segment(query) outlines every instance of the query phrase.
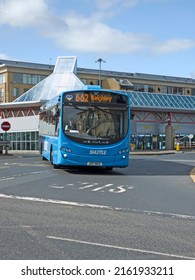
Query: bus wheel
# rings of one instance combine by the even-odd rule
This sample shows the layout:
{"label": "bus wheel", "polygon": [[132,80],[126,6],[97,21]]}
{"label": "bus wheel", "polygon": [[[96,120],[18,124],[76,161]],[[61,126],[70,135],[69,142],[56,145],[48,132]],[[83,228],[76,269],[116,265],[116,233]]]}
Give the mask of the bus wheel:
{"label": "bus wheel", "polygon": [[53,149],[51,149],[50,154],[50,161],[53,166]]}
{"label": "bus wheel", "polygon": [[51,164],[52,164],[54,169],[58,169],[59,167],[59,165],[54,164],[53,161],[53,149],[51,149],[50,154],[50,158]]}
{"label": "bus wheel", "polygon": [[113,167],[106,167],[105,169],[108,171],[112,171],[113,169]]}
{"label": "bus wheel", "polygon": [[45,160],[43,161],[48,160],[42,155],[43,153],[42,143],[40,149],[40,153],[42,156],[42,160]]}

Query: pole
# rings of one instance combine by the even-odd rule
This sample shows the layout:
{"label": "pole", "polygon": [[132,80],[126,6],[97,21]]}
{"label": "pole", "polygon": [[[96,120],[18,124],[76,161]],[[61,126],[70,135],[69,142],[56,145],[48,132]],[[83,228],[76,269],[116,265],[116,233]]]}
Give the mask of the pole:
{"label": "pole", "polygon": [[[5,143],[5,154],[8,154],[8,150],[7,143]],[[7,142],[7,130],[6,132],[5,130],[4,135],[5,142]]]}
{"label": "pole", "polygon": [[105,61],[101,58],[100,58],[96,61],[94,62],[99,63],[99,84],[101,87],[101,65],[103,61],[103,63],[107,62]]}

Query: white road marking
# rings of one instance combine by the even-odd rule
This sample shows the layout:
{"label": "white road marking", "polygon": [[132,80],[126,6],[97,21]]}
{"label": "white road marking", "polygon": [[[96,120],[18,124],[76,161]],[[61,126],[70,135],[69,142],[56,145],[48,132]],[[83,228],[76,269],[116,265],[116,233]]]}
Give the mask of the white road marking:
{"label": "white road marking", "polygon": [[93,183],[91,184],[87,182],[86,183],[82,183],[81,185],[88,184],[90,184],[83,187],[79,187],[80,191],[81,190],[92,187],[98,185],[98,183]]}
{"label": "white road marking", "polygon": [[121,186],[117,186],[116,189],[109,189],[109,192],[116,193],[121,193],[126,192],[126,190],[122,184]]}
{"label": "white road marking", "polygon": [[11,180],[15,179],[15,177],[5,177],[7,178],[3,177],[5,178],[0,178],[0,181],[4,181]]}
{"label": "white road marking", "polygon": [[113,184],[107,184],[105,185],[92,190],[93,191],[98,191],[108,187],[113,186]]}
{"label": "white road marking", "polygon": [[42,164],[32,163],[31,164],[25,163],[16,163],[12,162],[14,163],[9,163],[5,162],[4,165],[9,166],[16,166],[23,167],[27,166],[30,167],[28,166],[33,167],[31,166],[36,167],[41,167],[39,166],[43,167],[47,167],[47,165],[46,164]]}
{"label": "white road marking", "polygon": [[1,169],[11,168],[9,166],[0,166],[0,170]]}
{"label": "white road marking", "polygon": [[36,172],[22,173],[16,174],[12,176],[8,177],[0,177],[0,181],[12,180],[18,178],[18,177],[27,176],[38,174],[43,173],[45,173],[45,171],[34,171]]}
{"label": "white road marking", "polygon": [[75,206],[84,207],[97,208],[102,209],[113,210],[113,208],[109,206],[99,205],[83,203],[75,202],[64,201],[58,200],[48,199],[33,197],[25,197],[12,195],[8,195],[2,194],[0,192],[0,198],[14,199],[17,200],[23,200],[35,202],[51,203],[55,204],[59,204],[69,206]]}
{"label": "white road marking", "polygon": [[53,185],[49,185],[49,188],[60,189],[64,189],[65,186],[61,186]]}
{"label": "white road marking", "polygon": [[145,250],[141,249],[124,247],[120,246],[105,244],[93,242],[84,241],[80,240],[66,238],[53,236],[46,236],[46,238],[56,240],[72,242],[82,244],[94,246],[97,246],[107,248],[122,250],[134,252],[149,254],[164,256],[176,258],[183,259],[190,259],[194,260],[194,257],[189,256],[185,256],[181,255],[171,254],[160,252]]}
{"label": "white road marking", "polygon": [[167,161],[176,162],[191,162],[195,163],[195,160],[189,160],[175,159],[167,159],[163,158],[162,160],[162,158],[159,160],[163,161]]}
{"label": "white road marking", "polygon": [[180,214],[169,213],[157,211],[151,211],[135,209],[125,208],[116,207],[101,205],[91,204],[76,202],[64,201],[58,200],[48,199],[33,197],[25,197],[12,195],[8,195],[0,193],[0,198],[14,199],[17,200],[23,200],[35,202],[51,203],[55,204],[59,204],[69,206],[87,207],[99,209],[103,209],[115,211],[132,212],[136,213],[152,215],[151,214],[162,216],[165,216],[173,218],[177,218],[189,220],[195,220],[195,216],[186,215]]}
{"label": "white road marking", "polygon": [[[134,189],[134,186],[128,185],[124,185],[114,186],[114,184],[109,184],[101,186],[94,188],[94,187],[99,185],[99,183],[97,183],[83,182],[83,183],[79,181],[78,184],[82,186],[80,186],[76,187],[80,190],[83,190],[91,188],[91,191],[95,192],[99,191],[101,192],[105,192],[104,188],[113,187],[113,188],[107,190],[107,191],[113,193],[118,194],[128,191],[126,190],[130,190]],[[59,189],[63,189],[67,187],[73,187],[76,185],[72,183],[70,183],[65,185],[60,185],[54,184],[47,186],[50,188]]]}

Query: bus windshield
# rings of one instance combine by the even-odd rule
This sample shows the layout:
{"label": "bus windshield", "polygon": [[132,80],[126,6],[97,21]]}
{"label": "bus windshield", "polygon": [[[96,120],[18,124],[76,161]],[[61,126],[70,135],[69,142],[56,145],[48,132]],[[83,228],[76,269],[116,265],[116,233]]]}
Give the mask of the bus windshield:
{"label": "bus windshield", "polygon": [[[72,100],[67,100],[67,96],[65,96],[63,106],[63,119],[62,123],[64,132],[67,137],[72,140],[76,142],[90,144],[109,144],[118,142],[126,136],[128,129],[128,105],[125,97],[117,99],[118,95],[105,92],[100,95],[96,95],[100,99],[94,97],[93,101],[90,95],[91,93],[86,93],[76,95],[72,96]],[[69,99],[71,98],[69,94]],[[103,100],[102,102],[99,100]]]}

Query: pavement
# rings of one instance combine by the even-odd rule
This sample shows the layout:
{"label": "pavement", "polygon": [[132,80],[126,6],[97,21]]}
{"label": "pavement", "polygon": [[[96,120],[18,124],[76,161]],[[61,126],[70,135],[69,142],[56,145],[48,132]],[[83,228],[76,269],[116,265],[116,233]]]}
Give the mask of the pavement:
{"label": "pavement", "polygon": [[26,151],[24,150],[20,151],[22,150],[15,151],[9,150],[7,154],[3,153],[4,154],[0,154],[0,159],[15,157],[23,157],[27,156],[40,155],[39,151]]}
{"label": "pavement", "polygon": [[130,151],[130,154],[133,155],[158,155],[173,154],[183,153],[185,151],[181,150],[177,151],[178,150],[136,150],[134,151]]}
{"label": "pavement", "polygon": [[[130,151],[130,155],[161,155],[172,154],[176,154],[186,152],[195,152],[195,150],[182,150],[178,151],[174,150],[137,150],[133,151]],[[7,155],[6,153],[0,154],[0,159],[7,157],[12,157],[10,156],[17,157],[23,157],[27,156],[40,155],[39,151],[23,151],[17,150],[19,151],[12,150],[14,151],[8,151]]]}

